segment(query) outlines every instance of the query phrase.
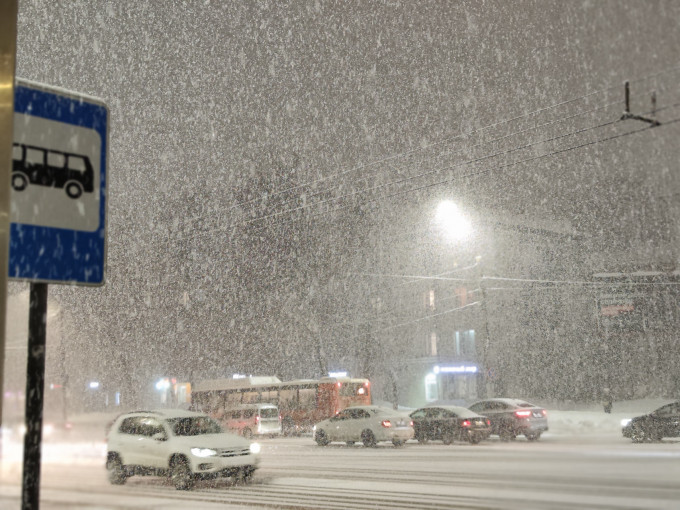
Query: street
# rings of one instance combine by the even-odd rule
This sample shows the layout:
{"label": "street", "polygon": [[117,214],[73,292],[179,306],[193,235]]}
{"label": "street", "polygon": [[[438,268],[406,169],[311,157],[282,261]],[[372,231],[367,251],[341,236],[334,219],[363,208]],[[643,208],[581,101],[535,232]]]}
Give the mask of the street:
{"label": "street", "polygon": [[[612,508],[676,508],[680,497],[680,441],[669,439],[657,444],[635,444],[611,433],[574,436],[547,433],[540,441],[531,443],[522,438],[507,443],[494,438],[477,445],[456,443],[447,447],[436,441],[423,445],[411,440],[403,449],[384,443],[373,449],[336,443],[320,448],[308,437],[264,439],[261,468],[250,485],[240,487],[228,480],[199,482],[190,492],[176,491],[165,479],[154,477],[133,477],[122,487],[109,486],[103,466],[104,443],[69,444],[45,444],[41,495],[42,509],[90,508],[95,509],[170,508],[318,508],[322,509],[415,508],[441,509],[446,508]],[[11,451],[7,451],[8,462],[3,462],[0,498],[2,508],[19,508],[21,463]]]}

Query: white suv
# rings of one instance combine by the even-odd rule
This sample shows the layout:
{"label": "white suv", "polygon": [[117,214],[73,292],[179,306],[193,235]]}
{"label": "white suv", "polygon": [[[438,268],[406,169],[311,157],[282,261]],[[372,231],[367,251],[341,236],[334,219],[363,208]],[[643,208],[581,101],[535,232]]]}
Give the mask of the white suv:
{"label": "white suv", "polygon": [[242,481],[248,481],[258,466],[260,446],[236,435],[225,433],[216,421],[204,414],[180,410],[140,411],[121,415],[114,422],[108,435],[108,441],[106,466],[111,484],[123,484],[128,477],[135,474],[148,475],[169,475],[176,488],[182,490],[191,488],[196,478],[234,477]]}

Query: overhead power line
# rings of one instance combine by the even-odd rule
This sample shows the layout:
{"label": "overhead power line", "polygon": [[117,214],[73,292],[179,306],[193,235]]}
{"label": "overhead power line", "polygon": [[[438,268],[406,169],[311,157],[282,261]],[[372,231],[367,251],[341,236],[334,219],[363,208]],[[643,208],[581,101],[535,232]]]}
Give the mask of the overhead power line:
{"label": "overhead power line", "polygon": [[[445,139],[422,147],[418,147],[404,152],[395,154],[367,163],[358,165],[315,180],[297,185],[272,193],[265,193],[255,198],[234,204],[227,209],[227,211],[273,198],[286,193],[313,186],[321,182],[340,177],[394,160],[402,159],[411,155],[463,138],[467,138],[495,127],[513,122],[591,97],[595,95],[615,89],[621,85],[612,85],[574,98],[528,112],[484,126],[480,128]],[[680,66],[672,66],[651,74],[627,80],[632,83],[648,81],[663,75],[679,71]],[[554,122],[559,122],[590,112],[584,112],[566,118],[558,119],[545,125],[528,128],[519,132],[507,135],[503,138],[527,131],[541,128]],[[192,221],[197,221],[205,218],[192,218]],[[311,195],[315,196],[323,192],[318,192]],[[618,102],[604,106],[617,104]]]}

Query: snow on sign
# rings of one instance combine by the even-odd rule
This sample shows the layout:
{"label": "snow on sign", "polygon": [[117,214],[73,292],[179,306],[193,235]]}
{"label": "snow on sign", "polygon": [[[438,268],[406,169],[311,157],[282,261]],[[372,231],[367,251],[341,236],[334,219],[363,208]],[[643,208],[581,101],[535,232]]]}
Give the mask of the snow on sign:
{"label": "snow on sign", "polygon": [[19,280],[37,282],[88,285],[100,285],[104,283],[106,244],[106,174],[108,131],[108,109],[101,101],[56,88],[25,81],[17,81],[15,92],[11,182],[11,217],[9,263],[9,278]]}

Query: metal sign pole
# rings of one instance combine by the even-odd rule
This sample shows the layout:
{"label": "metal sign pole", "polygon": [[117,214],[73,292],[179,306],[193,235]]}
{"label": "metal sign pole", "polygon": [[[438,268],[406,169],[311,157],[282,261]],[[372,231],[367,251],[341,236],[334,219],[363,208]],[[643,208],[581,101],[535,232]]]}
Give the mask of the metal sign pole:
{"label": "metal sign pole", "polygon": [[29,327],[25,413],[26,432],[24,439],[24,457],[22,495],[22,510],[39,510],[41,458],[42,422],[44,395],[45,355],[48,287],[46,283],[31,283],[30,288],[29,315]]}
{"label": "metal sign pole", "polygon": [[2,422],[2,404],[4,372],[6,321],[9,241],[10,225],[10,171],[13,134],[15,68],[16,50],[17,16],[18,0],[9,0],[0,2],[0,426]]}

